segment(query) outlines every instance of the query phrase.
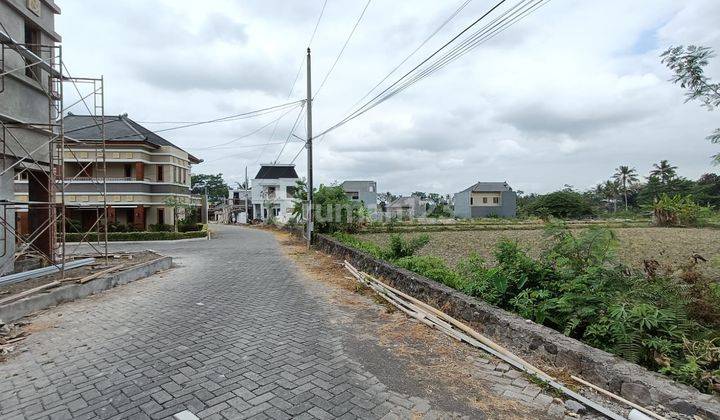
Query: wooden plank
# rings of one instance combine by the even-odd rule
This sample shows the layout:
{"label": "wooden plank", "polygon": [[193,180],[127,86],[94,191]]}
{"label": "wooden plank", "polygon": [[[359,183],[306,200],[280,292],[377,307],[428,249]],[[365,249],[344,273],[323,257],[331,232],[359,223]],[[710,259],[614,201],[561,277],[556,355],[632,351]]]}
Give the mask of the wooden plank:
{"label": "wooden plank", "polygon": [[83,284],[95,279],[101,276],[118,270],[124,267],[124,264],[120,264],[92,274],[77,280],[77,283]]}
{"label": "wooden plank", "polygon": [[[520,358],[499,345],[441,311],[381,282],[365,273],[360,272],[345,261],[346,268],[363,283],[368,284],[376,291],[378,287],[389,290],[411,302],[404,303],[409,309],[403,309],[403,311],[427,324],[440,330],[446,334],[461,341],[465,341],[495,356],[520,370],[535,376],[557,390],[614,420],[625,420],[623,417],[586,397],[566,387],[536,367]],[[427,317],[417,316],[424,310],[431,312],[440,318],[463,330],[459,331],[446,327],[447,323],[437,324]],[[391,300],[386,293],[378,293],[389,301]],[[397,303],[398,307],[404,306]]]}
{"label": "wooden plank", "polygon": [[29,289],[24,291],[8,297],[0,300],[0,305],[12,302],[33,294],[37,292],[57,286],[62,283],[59,281],[54,281],[35,288]]}
{"label": "wooden plank", "polygon": [[609,397],[626,404],[650,416],[659,420],[666,420],[666,418],[652,411],[632,402],[621,397],[613,393],[593,384],[571,374],[572,379],[601,393]]}

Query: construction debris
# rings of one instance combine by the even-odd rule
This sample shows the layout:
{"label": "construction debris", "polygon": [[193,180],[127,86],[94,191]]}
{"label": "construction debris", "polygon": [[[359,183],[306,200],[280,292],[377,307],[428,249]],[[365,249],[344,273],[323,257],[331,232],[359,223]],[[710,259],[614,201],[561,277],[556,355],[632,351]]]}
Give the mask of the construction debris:
{"label": "construction debris", "polygon": [[582,404],[614,420],[622,420],[624,417],[581,395],[571,390],[540,369],[525,361],[505,348],[466,325],[441,311],[415,298],[404,293],[353,267],[349,262],[345,261],[344,266],[359,282],[372,289],[384,299],[404,313],[431,327],[435,328],[456,339],[477,347],[534,377]]}

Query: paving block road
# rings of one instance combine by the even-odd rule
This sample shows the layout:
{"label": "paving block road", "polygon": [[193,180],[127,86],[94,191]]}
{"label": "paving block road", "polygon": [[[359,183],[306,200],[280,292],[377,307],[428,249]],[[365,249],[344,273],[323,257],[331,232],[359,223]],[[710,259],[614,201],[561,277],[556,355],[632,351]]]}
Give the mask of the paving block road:
{"label": "paving block road", "polygon": [[[0,363],[0,419],[169,418],[186,409],[202,419],[365,418],[467,418],[498,417],[457,399],[459,391],[427,392],[414,378],[427,375],[417,367],[405,368],[406,361],[370,336],[361,337],[357,326],[378,317],[360,306],[347,312],[321,296],[328,285],[312,281],[282,251],[272,232],[229,226],[215,226],[217,239],[174,242],[112,245],[113,249],[151,249],[174,258],[177,266],[172,269],[98,295],[50,309],[30,319],[33,332],[7,361]],[[548,396],[500,363],[474,358],[472,380],[487,381],[488,394],[507,398],[509,406],[521,404],[518,413],[565,414]],[[353,320],[351,328],[338,321],[342,317]]]}

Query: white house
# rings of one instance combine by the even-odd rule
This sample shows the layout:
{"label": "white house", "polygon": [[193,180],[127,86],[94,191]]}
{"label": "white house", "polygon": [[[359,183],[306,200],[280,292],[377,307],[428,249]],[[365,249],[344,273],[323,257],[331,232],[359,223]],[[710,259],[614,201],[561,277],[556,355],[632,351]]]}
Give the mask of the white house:
{"label": "white house", "polygon": [[254,179],[251,180],[251,191],[253,210],[253,218],[265,221],[272,216],[279,222],[284,223],[288,222],[291,217],[295,203],[299,200],[295,199],[296,183],[300,179],[296,173],[294,165],[290,164],[263,164]]}

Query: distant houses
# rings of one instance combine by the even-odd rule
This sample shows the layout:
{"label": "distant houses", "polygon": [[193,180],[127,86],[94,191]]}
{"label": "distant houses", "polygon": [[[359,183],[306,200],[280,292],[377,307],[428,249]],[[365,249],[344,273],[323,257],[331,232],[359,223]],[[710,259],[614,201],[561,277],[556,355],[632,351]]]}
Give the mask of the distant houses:
{"label": "distant houses", "polygon": [[263,164],[255,177],[251,182],[252,212],[254,219],[259,219],[266,221],[273,219],[281,223],[287,223],[291,218],[296,201],[295,196],[297,187],[296,183],[300,180],[293,164]]}
{"label": "distant houses", "polygon": [[405,197],[400,197],[391,202],[387,207],[387,215],[391,217],[395,217],[403,219],[406,218],[413,218],[421,216],[424,212],[425,208],[425,204],[420,197],[413,195]]}
{"label": "distant houses", "polygon": [[341,185],[346,194],[352,201],[361,203],[372,213],[377,212],[377,183],[374,181],[365,181],[344,181]]}
{"label": "distant houses", "polygon": [[516,217],[517,209],[517,195],[506,182],[479,182],[454,195],[454,216],[460,218],[476,218],[496,216],[503,217]]}

